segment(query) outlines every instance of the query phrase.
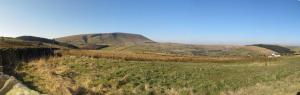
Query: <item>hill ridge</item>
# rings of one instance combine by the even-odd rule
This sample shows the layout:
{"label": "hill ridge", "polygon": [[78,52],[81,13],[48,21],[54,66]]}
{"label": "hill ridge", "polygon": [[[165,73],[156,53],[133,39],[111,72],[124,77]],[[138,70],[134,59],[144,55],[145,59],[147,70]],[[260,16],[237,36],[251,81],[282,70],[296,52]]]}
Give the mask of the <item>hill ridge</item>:
{"label": "hill ridge", "polygon": [[134,45],[141,44],[149,42],[155,42],[150,39],[144,36],[139,34],[127,33],[118,32],[114,32],[112,33],[101,33],[83,34],[73,35],[57,38],[54,40],[61,42],[72,44],[79,47],[85,47],[89,45],[104,45],[117,46],[130,45]]}
{"label": "hill ridge", "polygon": [[74,49],[79,48],[75,46],[70,44],[56,41],[56,40],[45,38],[33,36],[20,36],[15,38],[26,41],[40,42],[45,44],[49,44],[50,46],[55,45],[57,45],[55,47],[69,48],[73,48]]}

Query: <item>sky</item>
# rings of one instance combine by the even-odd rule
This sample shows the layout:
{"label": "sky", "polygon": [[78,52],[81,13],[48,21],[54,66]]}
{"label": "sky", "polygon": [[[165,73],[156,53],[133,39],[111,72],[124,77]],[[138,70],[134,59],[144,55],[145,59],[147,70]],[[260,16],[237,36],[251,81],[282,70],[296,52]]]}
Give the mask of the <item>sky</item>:
{"label": "sky", "polygon": [[264,43],[273,44],[300,45],[300,0],[0,0],[0,36],[17,37],[15,36],[29,35],[50,38],[55,38],[70,35],[81,34],[119,32],[141,34],[155,41],[162,42],[172,42],[198,44],[249,44]]}

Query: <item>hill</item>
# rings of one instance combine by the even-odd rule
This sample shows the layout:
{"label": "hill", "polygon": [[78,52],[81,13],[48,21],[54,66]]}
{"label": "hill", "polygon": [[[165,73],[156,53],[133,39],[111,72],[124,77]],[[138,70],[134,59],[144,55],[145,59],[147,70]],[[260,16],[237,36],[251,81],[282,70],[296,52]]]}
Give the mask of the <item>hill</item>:
{"label": "hill", "polygon": [[252,46],[256,46],[268,49],[272,50],[282,55],[289,55],[294,53],[294,51],[292,51],[292,50],[288,48],[283,46],[275,45],[261,44],[256,44]]}
{"label": "hill", "polygon": [[48,47],[37,42],[25,41],[18,39],[7,37],[0,37],[0,48],[28,48],[35,47],[33,48],[40,47]]}
{"label": "hill", "polygon": [[72,44],[79,47],[90,47],[90,45],[103,45],[116,46],[133,45],[141,44],[149,42],[154,42],[151,40],[150,39],[138,34],[122,33],[101,33],[97,34],[88,34],[76,35],[64,37],[54,39],[58,41],[67,43]]}
{"label": "hill", "polygon": [[74,49],[79,48],[75,46],[67,43],[64,43],[49,39],[45,38],[30,36],[21,36],[16,38],[22,40],[26,41],[30,41],[43,43],[49,46],[55,47],[58,48],[70,48]]}

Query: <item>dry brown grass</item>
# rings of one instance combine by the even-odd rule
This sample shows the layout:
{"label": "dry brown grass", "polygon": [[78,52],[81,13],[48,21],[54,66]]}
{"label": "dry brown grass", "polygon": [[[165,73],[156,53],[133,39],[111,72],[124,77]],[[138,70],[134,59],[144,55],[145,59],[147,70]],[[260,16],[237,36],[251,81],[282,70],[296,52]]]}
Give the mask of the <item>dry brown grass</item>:
{"label": "dry brown grass", "polygon": [[[42,59],[25,64],[19,68],[17,73],[23,76],[23,81],[31,87],[33,86],[38,88],[37,90],[53,95],[68,95],[68,93],[83,95],[194,95],[219,95],[221,91],[226,95],[249,95],[245,92],[250,92],[261,91],[254,95],[258,95],[262,92],[260,95],[272,95],[280,92],[285,93],[294,93],[297,89],[297,85],[293,86],[299,82],[299,76],[298,67],[299,57],[291,58],[282,58],[282,60],[263,65],[258,63],[240,63],[242,64],[230,63],[225,64],[217,63],[207,63],[159,62],[137,61],[113,60],[111,59],[101,58],[79,57],[73,56],[66,56],[62,57],[57,57],[46,60]],[[283,91],[280,87],[288,88]],[[293,89],[288,89],[291,85]],[[293,75],[297,73],[297,77]],[[261,84],[256,87],[256,84]]]}
{"label": "dry brown grass", "polygon": [[[50,95],[124,95],[125,89],[118,87],[124,84],[119,83],[121,82],[128,82],[128,76],[125,75],[124,77],[117,81],[111,81],[110,84],[97,84],[95,87],[95,76],[88,75],[84,75],[79,78],[74,79],[65,76],[63,75],[67,72],[72,72],[72,68],[69,67],[65,64],[73,64],[71,63],[62,63],[62,60],[64,60],[64,57],[53,57],[55,58],[45,59],[41,59],[33,61],[32,61],[23,67],[18,69],[17,73],[20,75],[25,75],[27,76],[23,76],[23,79],[30,82],[34,81],[34,83],[30,85],[36,87],[35,90],[42,91],[42,93],[46,93]],[[137,87],[133,90],[131,92],[136,94],[134,95],[139,95],[139,93],[145,93],[143,92],[152,93],[161,93],[162,91],[162,87],[158,86],[148,85],[150,84],[145,84],[138,87]],[[192,89],[190,88],[185,88],[179,89],[171,88],[165,90],[166,95],[180,95],[180,92],[185,92],[189,94],[190,95],[194,95]],[[142,92],[141,88],[146,91]],[[94,67],[96,66],[90,66],[90,68]],[[92,63],[87,63],[90,64]]]}
{"label": "dry brown grass", "polygon": [[196,56],[176,55],[169,54],[149,53],[143,53],[123,52],[119,52],[107,51],[87,50],[68,50],[66,51],[61,51],[62,55],[77,56],[84,56],[96,58],[101,58],[118,59],[130,61],[157,61],[176,62],[220,62],[224,63],[237,62],[265,62],[277,60],[276,58],[255,57],[245,57],[233,56],[235,57],[230,56],[226,57],[227,56],[220,57],[200,56]]}
{"label": "dry brown grass", "polygon": [[[34,80],[39,80],[36,82],[39,86],[38,85],[36,89],[41,90],[39,91],[51,92],[50,95],[72,95],[71,91],[73,90],[71,89],[77,89],[75,88],[77,87],[72,85],[72,80],[58,75],[70,69],[65,66],[62,66],[56,67],[56,64],[53,62],[57,60],[56,58],[51,58],[51,60],[41,59],[34,61],[30,62],[25,68],[30,68],[34,74],[35,78],[39,78]],[[29,72],[25,72],[19,71],[19,75],[21,75]],[[32,77],[30,76],[25,76],[28,77]]]}

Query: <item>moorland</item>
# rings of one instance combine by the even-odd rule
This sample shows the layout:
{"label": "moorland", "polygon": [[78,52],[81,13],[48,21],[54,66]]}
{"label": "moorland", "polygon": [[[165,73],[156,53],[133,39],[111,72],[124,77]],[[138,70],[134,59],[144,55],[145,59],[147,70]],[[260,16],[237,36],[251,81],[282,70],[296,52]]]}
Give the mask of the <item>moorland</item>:
{"label": "moorland", "polygon": [[[299,92],[300,66],[299,46],[293,46],[264,44],[244,45],[199,45],[172,43],[160,43],[138,34],[118,33],[102,33],[98,34],[83,34],[52,39],[30,36],[23,36],[14,38],[2,37],[0,43],[1,49],[40,48],[54,49],[53,56],[42,57],[37,57],[33,59],[24,61],[18,61],[14,67],[5,70],[9,70],[7,74],[14,76],[29,88],[42,93],[53,95],[294,95]],[[5,69],[7,62],[1,61]],[[1,56],[2,59],[8,59],[5,56]],[[13,55],[10,59],[14,59]]]}

